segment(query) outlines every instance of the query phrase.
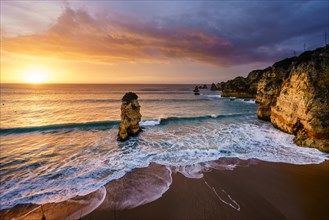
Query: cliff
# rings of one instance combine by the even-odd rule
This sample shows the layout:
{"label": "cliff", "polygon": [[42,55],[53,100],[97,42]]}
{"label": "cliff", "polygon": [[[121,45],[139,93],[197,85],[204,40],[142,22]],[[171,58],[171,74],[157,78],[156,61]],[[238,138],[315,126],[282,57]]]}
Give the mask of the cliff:
{"label": "cliff", "polygon": [[276,103],[276,98],[279,94],[281,89],[281,85],[284,79],[288,77],[291,65],[295,57],[289,58],[283,60],[276,63],[265,72],[261,78],[258,83],[257,88],[256,102],[259,103],[258,108],[257,114],[260,119],[270,121],[271,109]]}
{"label": "cliff", "polygon": [[247,77],[245,78],[240,76],[221,84],[222,93],[221,96],[224,97],[228,97],[249,98],[255,98],[257,93],[257,89],[258,83],[264,73],[265,72],[269,70],[267,69],[263,69],[265,70],[255,70],[249,73]]}
{"label": "cliff", "polygon": [[[274,126],[284,131],[295,135],[294,142],[302,146],[315,147],[323,151],[329,152],[329,60],[329,46],[312,51],[309,51],[302,54],[298,57],[293,59],[290,65],[286,68],[272,72],[278,77],[270,78],[264,77],[258,87],[257,101],[259,102],[257,115],[262,119],[270,120]],[[273,80],[278,83],[272,83]]]}
{"label": "cliff", "polygon": [[323,151],[329,152],[329,52],[329,46],[302,53],[301,56],[284,59],[263,70],[257,70],[250,72],[247,78],[239,77],[221,84],[223,97],[232,96],[242,98],[252,98],[256,97],[256,102],[259,103],[257,112],[258,118],[263,120],[270,121],[277,128],[285,132],[295,135],[294,142],[301,146],[315,147]]}

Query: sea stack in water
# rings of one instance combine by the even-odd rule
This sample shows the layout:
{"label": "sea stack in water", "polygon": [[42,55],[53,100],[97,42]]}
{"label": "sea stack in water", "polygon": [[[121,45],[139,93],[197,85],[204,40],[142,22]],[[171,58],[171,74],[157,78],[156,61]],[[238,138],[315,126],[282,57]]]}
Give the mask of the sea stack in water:
{"label": "sea stack in water", "polygon": [[140,113],[140,106],[138,102],[138,97],[135,93],[131,92],[129,92],[124,95],[122,99],[121,112],[121,118],[118,136],[118,141],[123,141],[127,140],[129,136],[134,136],[138,134],[141,130],[139,123],[141,120],[142,115]]}
{"label": "sea stack in water", "polygon": [[193,91],[195,95],[200,95],[200,92],[197,85]]}

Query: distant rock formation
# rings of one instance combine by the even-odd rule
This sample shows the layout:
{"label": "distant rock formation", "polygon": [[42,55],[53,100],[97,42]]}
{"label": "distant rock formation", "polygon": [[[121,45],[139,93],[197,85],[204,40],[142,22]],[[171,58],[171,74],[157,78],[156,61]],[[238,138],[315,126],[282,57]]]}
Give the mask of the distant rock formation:
{"label": "distant rock formation", "polygon": [[195,89],[193,91],[195,95],[200,95],[200,92],[198,86],[195,86]]}
{"label": "distant rock formation", "polygon": [[[207,85],[205,84],[201,87],[201,89],[208,89]],[[200,87],[199,87],[200,88]]]}
{"label": "distant rock formation", "polygon": [[130,136],[134,136],[138,134],[141,130],[139,123],[141,120],[142,115],[140,113],[140,106],[138,102],[138,97],[135,93],[131,92],[129,92],[124,95],[122,99],[121,110],[121,118],[118,136],[118,141],[123,141],[127,140]]}
{"label": "distant rock formation", "polygon": [[262,76],[264,72],[268,71],[268,69],[264,69],[266,70],[255,70],[249,73],[249,74],[246,78],[239,76],[232,80],[230,80],[224,83],[222,81],[221,86],[222,93],[221,96],[223,97],[227,97],[248,98],[255,98],[257,93],[257,91],[258,83]]}
{"label": "distant rock formation", "polygon": [[222,83],[217,83],[217,85],[216,85],[218,90],[220,90],[220,92],[223,88],[225,84],[225,82],[220,82]]}
{"label": "distant rock formation", "polygon": [[214,91],[218,90],[218,89],[215,83],[212,83],[211,85],[211,89],[209,90]]}

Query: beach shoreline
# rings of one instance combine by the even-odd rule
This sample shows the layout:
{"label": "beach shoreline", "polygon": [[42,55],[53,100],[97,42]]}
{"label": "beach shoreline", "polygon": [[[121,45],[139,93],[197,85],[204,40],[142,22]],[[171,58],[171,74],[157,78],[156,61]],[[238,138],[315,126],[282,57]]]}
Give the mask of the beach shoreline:
{"label": "beach shoreline", "polygon": [[[67,209],[65,217],[69,219],[78,217],[84,220],[121,219],[327,219],[329,215],[329,188],[329,160],[319,164],[298,165],[283,163],[266,162],[258,160],[242,160],[235,158],[222,158],[216,161],[202,163],[201,167],[205,167],[212,163],[218,168],[202,168],[198,171],[180,167],[168,167],[152,163],[149,167],[136,169],[117,180],[110,182],[100,189],[90,194],[59,203],[51,203],[43,205],[43,210],[47,219],[58,219],[63,217],[63,210]],[[21,219],[41,219],[43,211],[35,205],[20,205],[9,210],[0,211],[0,219],[10,219],[25,216]],[[158,187],[157,192],[153,186]],[[103,195],[106,188],[107,194]]]}
{"label": "beach shoreline", "polygon": [[187,178],[180,173],[172,173],[173,181],[168,191],[159,199],[147,204],[131,209],[118,211],[110,210],[99,210],[97,209],[82,219],[86,220],[97,219],[328,219],[329,215],[329,191],[328,187],[329,183],[329,160],[320,164],[302,165],[298,165],[258,161],[253,161],[253,164],[246,166],[238,166],[232,170],[214,170],[204,173],[204,178],[196,179]]}

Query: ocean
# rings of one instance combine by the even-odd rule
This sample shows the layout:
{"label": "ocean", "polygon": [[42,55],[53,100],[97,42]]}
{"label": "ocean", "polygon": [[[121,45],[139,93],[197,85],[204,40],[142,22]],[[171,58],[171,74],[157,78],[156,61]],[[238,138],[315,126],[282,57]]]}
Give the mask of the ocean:
{"label": "ocean", "polygon": [[[275,129],[270,123],[259,120],[256,115],[257,105],[254,100],[222,98],[219,91],[201,90],[201,95],[196,96],[192,93],[195,85],[50,85],[1,84],[1,107],[0,204],[0,210],[10,208],[18,204],[34,203],[39,204],[64,201],[79,195],[85,195],[98,189],[110,182],[118,179],[137,168],[147,167],[151,164],[165,165],[171,171],[180,172],[189,178],[199,178],[203,170],[214,168],[211,162],[221,158],[238,158],[242,160],[256,159],[264,161],[297,164],[318,164],[328,159],[328,155],[315,149],[299,147],[293,143],[293,136]],[[124,94],[130,91],[137,93],[141,107],[143,133],[124,142],[118,142],[117,137],[120,114],[121,99]],[[221,164],[228,169],[234,169],[235,163]],[[170,174],[166,172],[165,176],[170,186]],[[158,198],[165,190],[159,190],[160,195],[153,197]]]}

